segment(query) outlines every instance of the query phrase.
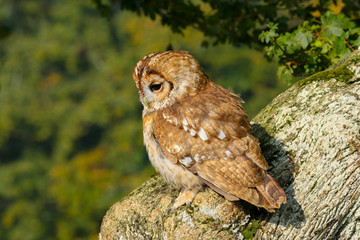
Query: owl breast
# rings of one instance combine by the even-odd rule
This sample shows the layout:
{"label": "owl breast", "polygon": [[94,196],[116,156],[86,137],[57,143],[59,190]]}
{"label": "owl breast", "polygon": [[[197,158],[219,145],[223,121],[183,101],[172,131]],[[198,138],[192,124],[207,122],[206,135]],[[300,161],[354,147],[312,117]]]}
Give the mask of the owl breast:
{"label": "owl breast", "polygon": [[190,188],[197,187],[203,185],[202,181],[196,176],[188,170],[178,164],[174,163],[166,157],[161,148],[158,141],[154,137],[153,123],[154,119],[154,113],[144,109],[143,114],[143,126],[144,142],[148,153],[149,159],[152,164],[157,171],[164,177],[166,181],[172,185],[177,188]]}

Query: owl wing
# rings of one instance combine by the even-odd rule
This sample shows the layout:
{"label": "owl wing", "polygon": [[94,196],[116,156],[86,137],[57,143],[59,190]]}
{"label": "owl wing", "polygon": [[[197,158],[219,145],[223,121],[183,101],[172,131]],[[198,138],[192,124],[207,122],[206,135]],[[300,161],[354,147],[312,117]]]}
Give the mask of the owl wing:
{"label": "owl wing", "polygon": [[154,135],[162,150],[169,160],[186,168],[199,177],[206,184],[229,200],[243,199],[257,206],[263,207],[269,211],[274,211],[274,208],[279,208],[281,204],[286,202],[286,195],[276,180],[266,173],[268,166],[262,154],[257,139],[250,134],[251,129],[247,116],[239,102],[240,98],[225,89],[210,82],[208,86],[197,95],[186,97],[169,107],[156,112],[153,125]]}
{"label": "owl wing", "polygon": [[154,135],[161,147],[165,155],[173,162],[181,164],[204,180],[204,182],[227,192],[232,192],[231,186],[239,184],[246,187],[254,187],[264,183],[266,175],[267,164],[261,153],[258,141],[250,133],[251,128],[247,118],[247,116],[239,102],[239,97],[220,87],[210,83],[210,85],[199,94],[194,96],[190,96],[174,104],[170,107],[158,112],[154,120]]}

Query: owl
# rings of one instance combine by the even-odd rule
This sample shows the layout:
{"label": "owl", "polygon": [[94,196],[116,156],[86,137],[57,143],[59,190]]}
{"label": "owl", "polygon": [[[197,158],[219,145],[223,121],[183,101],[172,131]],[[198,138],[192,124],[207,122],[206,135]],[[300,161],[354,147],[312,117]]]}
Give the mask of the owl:
{"label": "owl", "polygon": [[185,51],[167,51],[149,54],[139,61],[133,71],[133,78],[139,91],[140,100],[144,107],[142,116],[144,140],[150,161],[154,167],[165,179],[169,183],[181,190],[172,207],[176,208],[184,204],[190,204],[198,192],[206,185],[232,202],[241,199],[272,212],[287,200],[284,191],[274,178],[267,173],[268,165],[261,152],[258,140],[250,134],[251,127],[244,109],[241,105],[240,97],[216,84],[204,73],[195,58]]}

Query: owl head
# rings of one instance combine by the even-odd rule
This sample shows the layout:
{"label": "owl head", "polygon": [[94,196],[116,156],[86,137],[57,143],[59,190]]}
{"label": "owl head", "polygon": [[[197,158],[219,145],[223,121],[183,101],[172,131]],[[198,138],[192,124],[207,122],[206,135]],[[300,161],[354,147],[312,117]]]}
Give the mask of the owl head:
{"label": "owl head", "polygon": [[135,67],[133,73],[133,78],[139,91],[140,100],[146,109],[151,109],[155,110],[164,108],[170,106],[184,97],[196,95],[210,80],[202,70],[196,59],[185,51],[168,51],[149,54],[139,61]]}

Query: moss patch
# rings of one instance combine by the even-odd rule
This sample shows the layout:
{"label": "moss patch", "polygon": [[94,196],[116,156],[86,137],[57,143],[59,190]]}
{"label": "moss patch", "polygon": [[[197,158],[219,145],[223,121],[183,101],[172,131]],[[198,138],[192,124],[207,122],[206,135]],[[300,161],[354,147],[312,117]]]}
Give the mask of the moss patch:
{"label": "moss patch", "polygon": [[202,224],[207,224],[213,222],[215,222],[215,219],[211,217],[210,217],[208,218],[207,218],[201,221]]}
{"label": "moss patch", "polygon": [[348,83],[350,79],[352,79],[354,73],[348,69],[348,66],[356,64],[360,62],[360,58],[359,53],[356,52],[345,59],[341,61],[336,65],[334,67],[324,71],[320,72],[302,80],[301,80],[294,85],[296,85],[300,87],[315,81],[326,80],[336,79],[336,80],[341,82]]}
{"label": "moss patch", "polygon": [[248,224],[246,228],[242,231],[242,236],[243,234],[244,239],[252,239],[254,236],[257,230],[258,229],[260,228],[260,224],[255,220],[252,220],[250,224]]}
{"label": "moss patch", "polygon": [[340,67],[339,68],[326,70],[313,75],[298,82],[295,84],[299,87],[301,87],[313,82],[324,80],[328,80],[335,79],[338,81],[348,83],[349,81],[353,76],[353,72],[348,69],[347,66],[348,65],[344,65]]}

